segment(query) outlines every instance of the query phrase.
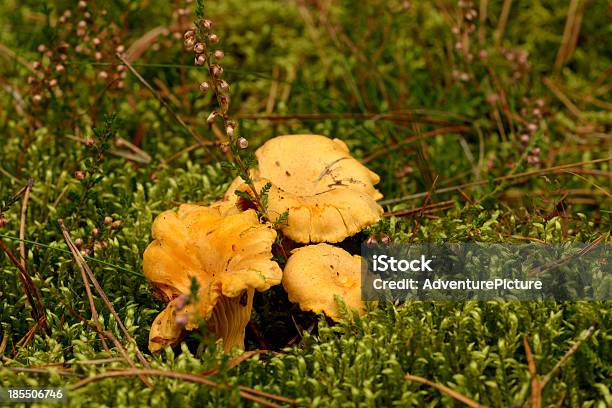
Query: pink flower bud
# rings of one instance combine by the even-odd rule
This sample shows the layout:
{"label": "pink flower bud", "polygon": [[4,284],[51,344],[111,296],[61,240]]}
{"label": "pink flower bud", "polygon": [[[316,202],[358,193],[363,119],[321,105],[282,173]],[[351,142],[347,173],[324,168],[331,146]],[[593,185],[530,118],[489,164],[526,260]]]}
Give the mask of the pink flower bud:
{"label": "pink flower bud", "polygon": [[203,64],[207,61],[206,60],[204,56],[200,54],[195,57],[194,63],[197,65],[205,65]]}
{"label": "pink flower bud", "polygon": [[223,74],[223,69],[219,64],[215,64],[212,69],[212,73],[214,75],[212,76],[219,77]]}
{"label": "pink flower bud", "polygon": [[61,64],[57,64],[55,68],[56,72],[60,73],[64,72],[65,69],[63,65]]}
{"label": "pink flower bud", "polygon": [[221,110],[224,113],[226,113],[228,109],[229,105],[229,97],[225,96],[221,96],[219,99],[219,102]]}
{"label": "pink flower bud", "polygon": [[184,314],[180,314],[182,315],[178,315],[175,320],[176,324],[182,326],[186,325],[188,322],[188,316]]}
{"label": "pink flower bud", "polygon": [[98,74],[99,79],[100,79],[104,80],[108,78],[108,73],[105,71],[100,71]]}
{"label": "pink flower bud", "polygon": [[208,30],[212,28],[213,24],[211,20],[204,20],[203,23],[204,28]]}
{"label": "pink flower bud", "polygon": [[57,85],[58,81],[55,79],[51,79],[50,81],[49,79],[48,85],[51,87],[55,87]]}
{"label": "pink flower bud", "polygon": [[230,126],[227,126],[226,129],[226,133],[231,139],[234,135],[234,128]]}
{"label": "pink flower bud", "polygon": [[83,180],[85,178],[85,174],[84,172],[79,170],[74,173],[74,177],[78,180]]}
{"label": "pink flower bud", "polygon": [[109,225],[113,223],[113,218],[109,216],[106,216],[104,219],[104,224]]}
{"label": "pink flower bud", "polygon": [[194,49],[193,49],[195,53],[200,54],[204,52],[205,48],[204,44],[200,43],[196,43],[194,46]]}
{"label": "pink flower bud", "polygon": [[248,146],[248,140],[243,137],[242,137],[238,139],[238,143],[240,148],[242,149],[246,149]]}
{"label": "pink flower bud", "polygon": [[228,92],[230,88],[228,82],[224,80],[218,81],[219,87],[223,92]]}
{"label": "pink flower bud", "polygon": [[194,38],[195,36],[195,32],[192,30],[187,30],[184,34],[184,36],[183,36],[185,40]]}
{"label": "pink flower bud", "polygon": [[42,96],[39,94],[35,94],[32,96],[32,100],[33,102],[38,104],[39,103],[42,101]]}
{"label": "pink flower bud", "polygon": [[99,38],[95,37],[96,38],[93,38],[92,42],[95,46],[99,46],[101,44],[101,40]]}
{"label": "pink flower bud", "polygon": [[206,120],[208,123],[212,123],[216,117],[217,115],[218,117],[218,112],[216,111],[214,111],[210,113]]}
{"label": "pink flower bud", "polygon": [[84,10],[87,8],[87,3],[84,1],[82,0],[78,2],[78,8],[83,11]]}
{"label": "pink flower bud", "polygon": [[43,44],[39,44],[37,48],[38,52],[43,53],[47,50],[47,47]]}
{"label": "pink flower bud", "polygon": [[185,47],[189,49],[192,49],[195,44],[195,38],[193,37],[189,37],[185,39],[184,42]]}
{"label": "pink flower bud", "polygon": [[5,227],[7,224],[8,226],[9,221],[5,218],[3,217],[5,216],[0,216],[0,228]]}
{"label": "pink flower bud", "polygon": [[208,82],[205,81],[201,83],[199,87],[200,91],[205,92],[207,92],[209,90],[210,86],[208,83]]}
{"label": "pink flower bud", "polygon": [[214,57],[218,60],[222,60],[224,57],[224,52],[221,50],[215,50],[214,55]]}
{"label": "pink flower bud", "polygon": [[83,239],[79,238],[78,238],[74,240],[74,244],[78,247],[81,247],[83,244]]}
{"label": "pink flower bud", "polygon": [[121,54],[122,53],[125,51],[125,46],[123,45],[118,45],[115,50],[116,52]]}
{"label": "pink flower bud", "polygon": [[179,311],[183,310],[186,305],[189,298],[190,297],[186,294],[180,294],[175,300],[175,304],[174,302],[175,308],[178,312]]}
{"label": "pink flower bud", "polygon": [[219,42],[219,37],[215,34],[210,34],[208,37],[209,41],[213,44],[215,44]]}
{"label": "pink flower bud", "polygon": [[100,61],[101,60],[103,56],[101,52],[95,52],[94,57],[96,61]]}
{"label": "pink flower bud", "polygon": [[94,236],[94,237],[98,235],[99,233],[99,229],[97,228],[93,228],[92,231],[92,236]]}
{"label": "pink flower bud", "polygon": [[77,27],[81,29],[85,29],[87,26],[87,22],[83,20],[80,20],[77,25]]}
{"label": "pink flower bud", "polygon": [[36,61],[32,63],[32,67],[35,71],[36,70],[40,69],[42,65],[41,62],[37,61]]}

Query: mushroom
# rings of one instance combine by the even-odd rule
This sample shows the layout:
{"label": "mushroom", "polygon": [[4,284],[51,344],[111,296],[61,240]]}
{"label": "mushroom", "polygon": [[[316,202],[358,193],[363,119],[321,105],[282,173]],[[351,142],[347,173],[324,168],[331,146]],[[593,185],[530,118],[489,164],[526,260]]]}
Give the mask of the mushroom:
{"label": "mushroom", "polygon": [[[351,156],[345,143],[339,140],[317,135],[287,135],[270,139],[255,152],[258,162],[258,170],[253,170],[252,175],[256,188],[260,189],[269,181],[272,185],[268,195],[268,212],[272,221],[282,214],[288,212],[287,223],[280,227],[286,236],[299,243],[322,242],[339,242],[379,220],[383,210],[376,202],[383,195],[373,187],[380,180],[378,176],[364,166]],[[226,200],[231,200],[237,189],[250,191],[241,179],[235,179],[226,194]]]}
{"label": "mushroom", "polygon": [[336,296],[340,297],[348,308],[352,310],[357,310],[359,314],[363,314],[365,308],[361,298],[361,256],[352,255],[340,248],[324,243],[315,245],[305,246],[294,250],[288,260],[284,270],[282,282],[290,301],[299,304],[302,311],[322,312],[337,322],[341,319],[341,314],[336,301]]}
{"label": "mushroom", "polygon": [[[149,350],[154,351],[176,343],[184,332],[198,328],[201,321],[207,321],[209,329],[222,338],[225,350],[235,347],[244,348],[244,329],[250,318],[254,291],[264,291],[281,282],[282,273],[277,263],[271,260],[272,256],[271,249],[276,237],[276,231],[269,225],[260,224],[254,209],[241,212],[231,210],[235,207],[226,203],[217,203],[207,207],[185,204],[180,206],[178,212],[166,211],[159,215],[153,223],[152,230],[154,241],[145,249],[143,267],[146,277],[169,305],[155,319],[150,333]],[[186,305],[180,303],[191,292],[192,278],[198,282],[197,298]]]}

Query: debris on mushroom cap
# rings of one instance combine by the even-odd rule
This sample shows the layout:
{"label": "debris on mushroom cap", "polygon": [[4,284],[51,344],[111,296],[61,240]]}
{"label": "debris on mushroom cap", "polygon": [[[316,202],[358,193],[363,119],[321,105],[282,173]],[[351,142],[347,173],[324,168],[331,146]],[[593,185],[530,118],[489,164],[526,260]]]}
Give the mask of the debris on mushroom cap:
{"label": "debris on mushroom cap", "polygon": [[260,177],[270,180],[274,185],[287,192],[302,196],[314,196],[334,189],[345,188],[367,194],[374,200],[382,199],[382,194],[373,187],[380,181],[379,176],[365,167],[357,160],[351,156],[348,147],[343,141],[319,135],[285,135],[272,138],[265,143],[255,152],[258,160]]}
{"label": "debris on mushroom cap", "polygon": [[[288,213],[287,221],[279,226],[285,235],[294,241],[299,243],[320,242],[339,242],[359,232],[367,226],[375,223],[379,220],[383,210],[377,203],[364,193],[347,189],[335,189],[313,196],[301,196],[284,191],[273,184],[268,193],[268,216],[272,222],[284,213]],[[254,183],[257,190],[261,190],[268,181],[264,179],[259,179]],[[233,183],[239,187],[235,188],[253,194],[247,184]],[[236,190],[228,190],[226,197],[230,200]],[[234,198],[234,202],[238,203],[238,199]]]}
{"label": "debris on mushroom cap", "polygon": [[[283,233],[294,241],[302,243],[317,242],[338,242],[357,233],[367,226],[377,222],[383,212],[382,207],[375,202],[383,196],[373,186],[379,181],[379,177],[349,155],[348,148],[341,140],[315,135],[288,135],[274,138],[265,143],[256,153],[258,159],[259,169],[251,172],[257,189],[261,189],[268,181],[273,185],[268,194],[268,209],[270,220],[274,221],[281,214],[288,212],[287,224],[281,226]],[[234,192],[238,189],[245,191],[251,191],[238,177],[230,186],[225,196],[226,200],[237,202]]]}
{"label": "debris on mushroom cap", "polygon": [[282,282],[291,302],[298,303],[302,311],[322,312],[337,322],[342,317],[335,297],[339,296],[348,308],[357,310],[362,315],[364,311],[364,304],[361,299],[361,280],[360,276],[361,262],[361,257],[352,255],[340,248],[325,243],[302,247],[293,251],[285,267]]}
{"label": "debris on mushroom cap", "polygon": [[233,346],[243,347],[245,326],[249,320],[254,290],[264,291],[281,282],[282,273],[277,263],[271,260],[272,256],[271,249],[276,237],[276,231],[269,226],[260,224],[255,211],[234,212],[227,203],[205,207],[193,205],[182,205],[177,212],[167,211],[158,216],[152,227],[154,241],[145,249],[143,267],[145,276],[169,303],[167,309],[160,314],[153,325],[162,322],[163,331],[154,326],[151,331],[149,347],[152,351],[166,345],[173,344],[178,340],[176,327],[167,327],[174,305],[172,301],[180,295],[190,293],[192,276],[199,282],[197,301],[184,309],[189,311],[184,330],[194,330],[201,320],[208,320],[209,328],[222,338],[227,351]]}

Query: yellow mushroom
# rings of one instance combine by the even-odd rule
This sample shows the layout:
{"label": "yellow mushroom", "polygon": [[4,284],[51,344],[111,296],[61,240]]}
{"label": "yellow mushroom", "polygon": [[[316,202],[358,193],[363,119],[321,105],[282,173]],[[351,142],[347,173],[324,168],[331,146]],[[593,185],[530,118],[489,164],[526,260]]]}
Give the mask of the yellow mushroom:
{"label": "yellow mushroom", "polygon": [[[201,321],[206,320],[209,328],[222,338],[225,349],[229,350],[234,347],[244,348],[244,329],[250,318],[254,291],[264,291],[281,282],[282,273],[277,263],[272,260],[271,248],[276,238],[276,231],[268,225],[261,225],[254,210],[241,212],[235,211],[234,206],[226,203],[218,203],[208,207],[184,204],[177,212],[167,211],[159,215],[154,222],[152,229],[154,241],[149,245],[144,254],[143,268],[146,277],[168,303],[167,308],[158,315],[153,324],[150,334],[149,349],[155,351],[177,342],[184,331],[198,328]],[[200,284],[196,301],[180,308],[177,302],[190,293],[192,277]]]}
{"label": "yellow mushroom", "polygon": [[[257,188],[261,189],[269,180],[273,186],[269,193],[268,208],[271,221],[288,211],[287,223],[280,228],[286,236],[299,243],[320,242],[339,242],[378,221],[383,211],[381,206],[376,203],[383,195],[373,187],[379,181],[379,177],[352,157],[345,143],[339,140],[317,135],[286,135],[271,139],[257,150],[258,169],[251,172]],[[249,190],[240,179],[235,179],[226,194],[226,199],[231,200],[236,189]]]}
{"label": "yellow mushroom", "polygon": [[299,304],[302,311],[322,312],[337,322],[342,317],[336,301],[336,296],[340,297],[348,308],[352,310],[357,310],[359,314],[363,314],[365,307],[361,297],[361,256],[354,256],[342,249],[323,243],[302,247],[294,250],[289,258],[284,270],[282,282],[290,301]]}

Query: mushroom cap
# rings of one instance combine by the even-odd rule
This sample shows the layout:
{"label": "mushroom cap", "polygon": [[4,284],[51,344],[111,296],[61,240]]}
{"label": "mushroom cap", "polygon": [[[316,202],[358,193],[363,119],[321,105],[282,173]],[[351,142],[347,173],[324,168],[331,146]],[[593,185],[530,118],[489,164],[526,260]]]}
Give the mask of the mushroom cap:
{"label": "mushroom cap", "polygon": [[302,196],[314,196],[330,190],[344,188],[365,193],[376,200],[382,199],[382,194],[372,186],[381,181],[378,175],[368,169],[350,155],[348,147],[343,141],[319,135],[285,135],[272,138],[265,143],[255,152],[259,165],[259,173],[260,177],[270,180],[274,185],[287,192]]}
{"label": "mushroom cap", "polygon": [[[299,243],[322,242],[339,242],[378,221],[383,212],[382,207],[375,202],[383,196],[374,187],[380,178],[351,156],[346,145],[340,140],[317,135],[286,135],[271,139],[256,151],[259,166],[259,170],[252,170],[251,175],[255,182],[255,187],[259,190],[269,181],[273,185],[268,196],[268,208],[270,220],[273,221],[284,212],[288,212],[287,224],[281,225],[282,232],[291,239]],[[225,200],[237,202],[234,192],[238,189],[250,191],[238,177],[230,186],[225,196]]]}
{"label": "mushroom cap", "polygon": [[342,318],[335,296],[339,296],[350,310],[356,309],[360,314],[364,313],[365,306],[361,298],[361,256],[352,255],[344,250],[324,243],[299,248],[293,251],[285,267],[282,282],[290,301],[299,304],[302,311],[322,312],[337,322]]}
{"label": "mushroom cap", "polygon": [[[199,284],[197,302],[192,305],[185,329],[190,330],[198,327],[200,319],[208,320],[222,297],[240,299],[250,290],[264,291],[281,282],[282,273],[277,263],[271,260],[272,256],[271,249],[276,237],[276,232],[271,226],[259,224],[255,211],[249,210],[242,212],[233,211],[228,203],[206,207],[187,204],[181,205],[178,211],[166,211],[159,215],[153,223],[152,230],[154,241],[145,249],[143,267],[145,276],[169,303],[168,308],[173,307],[172,300],[181,294],[190,294],[192,276]],[[229,302],[233,305],[248,307],[250,317],[250,305]],[[167,318],[172,311],[165,310],[161,318]],[[218,334],[223,334],[223,329],[216,325]],[[164,333],[173,333],[168,328]],[[154,339],[152,330],[150,340]]]}
{"label": "mushroom cap", "polygon": [[[339,242],[359,232],[365,227],[378,222],[383,209],[370,197],[361,192],[344,189],[333,189],[314,196],[301,196],[284,191],[273,184],[268,193],[268,216],[272,222],[284,213],[288,213],[287,221],[279,226],[286,236],[298,243],[321,242]],[[257,190],[261,190],[268,181],[264,179],[259,179],[254,183]],[[250,188],[245,184],[241,184],[238,189],[250,192]],[[229,189],[226,196],[236,195]]]}

